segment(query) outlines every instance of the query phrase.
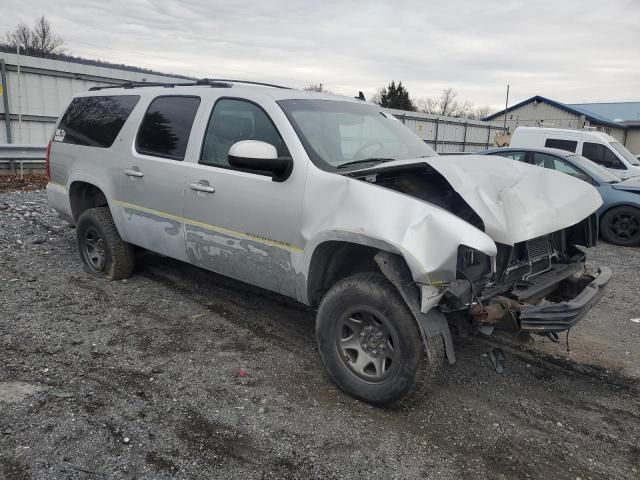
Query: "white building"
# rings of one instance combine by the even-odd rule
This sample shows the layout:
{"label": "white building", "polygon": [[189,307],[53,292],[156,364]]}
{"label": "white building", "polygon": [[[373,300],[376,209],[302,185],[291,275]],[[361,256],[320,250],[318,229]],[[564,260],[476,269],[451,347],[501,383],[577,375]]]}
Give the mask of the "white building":
{"label": "white building", "polygon": [[[175,82],[186,81],[184,77],[175,77],[167,75],[142,72],[113,67],[99,66],[77,62],[55,60],[0,52],[0,130],[0,143],[29,144],[46,144],[51,136],[54,122],[73,96],[94,86],[126,83],[130,81],[139,82]],[[7,125],[7,110],[10,121]]]}
{"label": "white building", "polygon": [[[634,112],[635,106],[640,107],[639,102],[632,102],[601,104],[565,104],[540,96],[535,96],[483,119],[496,126],[504,126],[506,117],[507,132],[512,133],[519,126],[533,126],[578,129],[588,128],[604,132],[614,137],[636,155],[640,153],[640,108],[636,118],[630,112]],[[623,118],[618,115],[623,110],[627,116],[631,114],[632,118]],[[626,104],[629,108],[620,108]]]}

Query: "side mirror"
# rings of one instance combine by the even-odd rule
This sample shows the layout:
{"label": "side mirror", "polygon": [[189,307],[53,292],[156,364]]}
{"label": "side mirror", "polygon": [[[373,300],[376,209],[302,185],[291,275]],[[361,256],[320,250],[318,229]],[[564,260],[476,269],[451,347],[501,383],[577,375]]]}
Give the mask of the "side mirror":
{"label": "side mirror", "polygon": [[290,174],[293,167],[293,161],[291,157],[278,157],[276,148],[272,145],[266,142],[255,140],[245,140],[234,143],[231,147],[228,154],[228,160],[230,165],[238,169],[271,174],[274,181],[284,181]]}

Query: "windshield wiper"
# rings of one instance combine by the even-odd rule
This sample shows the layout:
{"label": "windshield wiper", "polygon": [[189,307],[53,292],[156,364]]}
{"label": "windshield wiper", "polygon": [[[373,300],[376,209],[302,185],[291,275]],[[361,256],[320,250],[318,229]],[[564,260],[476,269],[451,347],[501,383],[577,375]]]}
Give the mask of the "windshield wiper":
{"label": "windshield wiper", "polygon": [[383,163],[396,160],[393,158],[366,158],[368,159],[363,159],[347,162],[336,167],[339,169],[345,167],[357,165],[363,163],[373,163],[377,164],[379,163]]}

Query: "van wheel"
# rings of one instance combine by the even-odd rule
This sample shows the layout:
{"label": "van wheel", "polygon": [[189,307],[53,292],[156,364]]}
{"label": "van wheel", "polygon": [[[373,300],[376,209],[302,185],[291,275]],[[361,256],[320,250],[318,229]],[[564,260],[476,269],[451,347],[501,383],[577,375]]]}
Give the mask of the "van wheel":
{"label": "van wheel", "polygon": [[375,405],[388,405],[403,399],[403,403],[413,400],[415,392],[421,392],[422,388],[438,371],[444,357],[444,342],[430,341],[428,346],[433,364],[428,366],[419,328],[415,319],[394,286],[381,275],[374,273],[363,273],[346,278],[330,289],[321,302],[317,316],[316,333],[320,354],[332,380],[337,386],[350,395]]}
{"label": "van wheel", "polygon": [[625,246],[634,246],[640,244],[640,209],[629,206],[620,206],[612,209],[606,212],[601,218],[600,225],[602,237],[608,242],[616,245]]}
{"label": "van wheel", "polygon": [[133,246],[123,241],[119,236],[108,207],[99,207],[86,210],[80,215],[77,223],[76,236],[78,251],[85,271],[93,275],[111,280],[120,280],[131,276],[135,265],[135,258]]}

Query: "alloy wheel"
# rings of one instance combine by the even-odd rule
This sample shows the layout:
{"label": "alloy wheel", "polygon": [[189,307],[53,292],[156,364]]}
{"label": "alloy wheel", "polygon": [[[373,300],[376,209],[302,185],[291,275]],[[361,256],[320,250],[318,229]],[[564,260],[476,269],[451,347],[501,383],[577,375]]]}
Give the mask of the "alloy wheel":
{"label": "alloy wheel", "polygon": [[103,271],[105,266],[106,256],[103,239],[97,230],[92,227],[88,227],[84,234],[83,243],[83,253],[86,260],[90,267],[97,271]]}
{"label": "alloy wheel", "polygon": [[382,383],[394,375],[400,364],[400,349],[397,332],[391,321],[383,314],[364,305],[346,310],[336,322],[335,336],[338,352],[345,366],[356,376],[371,383]]}
{"label": "alloy wheel", "polygon": [[612,233],[621,241],[626,243],[640,235],[640,221],[637,216],[630,214],[621,212],[620,214],[614,216],[609,223],[609,227]]}

